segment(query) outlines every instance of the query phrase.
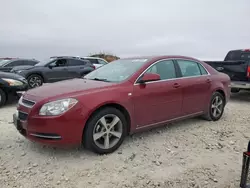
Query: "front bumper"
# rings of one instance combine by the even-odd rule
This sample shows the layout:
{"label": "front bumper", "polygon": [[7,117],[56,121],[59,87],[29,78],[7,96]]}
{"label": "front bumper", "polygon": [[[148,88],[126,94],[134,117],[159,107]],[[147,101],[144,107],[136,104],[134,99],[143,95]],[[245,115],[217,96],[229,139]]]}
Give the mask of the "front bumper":
{"label": "front bumper", "polygon": [[19,108],[15,114],[13,114],[13,121],[15,126],[19,133],[28,139],[37,142],[48,145],[57,145],[55,146],[61,145],[65,146],[78,145],[82,145],[82,138],[84,126],[87,120],[87,116],[83,114],[80,108],[72,109],[64,114],[60,116],[48,117],[44,117],[36,115],[32,115],[32,113],[24,112],[27,107],[23,107]]}
{"label": "front bumper", "polygon": [[14,93],[22,91],[27,91],[28,89],[28,84],[26,83],[20,86],[12,86],[4,87],[4,90],[9,93]]}

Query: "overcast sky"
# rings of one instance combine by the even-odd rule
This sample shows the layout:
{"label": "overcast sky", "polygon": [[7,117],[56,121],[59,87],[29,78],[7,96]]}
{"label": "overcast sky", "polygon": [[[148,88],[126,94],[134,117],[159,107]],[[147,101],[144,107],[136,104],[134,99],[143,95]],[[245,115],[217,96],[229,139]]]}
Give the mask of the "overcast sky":
{"label": "overcast sky", "polygon": [[163,54],[186,55],[204,59],[223,59],[229,49],[250,48],[250,0],[43,0],[39,1],[31,0],[0,0],[0,56],[8,56],[29,57],[41,59],[54,55],[77,55],[82,56],[102,51],[109,52],[121,57],[140,55],[152,55]]}

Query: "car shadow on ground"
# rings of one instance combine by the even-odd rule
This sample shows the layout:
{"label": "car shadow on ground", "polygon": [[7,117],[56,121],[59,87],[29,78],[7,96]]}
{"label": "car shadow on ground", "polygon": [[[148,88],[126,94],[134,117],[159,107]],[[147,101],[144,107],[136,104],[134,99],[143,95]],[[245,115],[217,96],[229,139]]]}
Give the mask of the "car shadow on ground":
{"label": "car shadow on ground", "polygon": [[[190,118],[192,119],[188,119],[172,123],[155,128],[145,131],[133,134],[126,137],[123,143],[114,153],[108,154],[109,155],[115,155],[120,153],[120,151],[125,152],[129,150],[127,149],[132,147],[136,148],[145,142],[145,140],[150,142],[150,140],[159,138],[158,137],[160,133],[162,137],[163,136],[166,136],[177,131],[190,130],[188,129],[192,130],[202,126],[201,122],[208,122],[200,118]],[[38,152],[39,154],[48,156],[48,158],[52,154],[59,159],[64,159],[70,157],[75,158],[77,157],[89,159],[93,158],[94,159],[99,157],[101,156],[85,149],[83,146],[73,147],[58,147],[46,146],[39,143],[31,142],[28,148],[28,149],[32,150],[29,152]]]}

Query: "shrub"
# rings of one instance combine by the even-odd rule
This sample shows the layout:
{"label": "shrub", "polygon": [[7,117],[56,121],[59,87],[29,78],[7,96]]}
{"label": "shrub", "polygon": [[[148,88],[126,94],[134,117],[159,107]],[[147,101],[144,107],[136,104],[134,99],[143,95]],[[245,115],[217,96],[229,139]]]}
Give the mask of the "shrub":
{"label": "shrub", "polygon": [[114,55],[110,53],[106,53],[100,52],[101,53],[91,54],[90,57],[97,57],[105,59],[107,62],[111,62],[115,60],[120,59],[119,57]]}

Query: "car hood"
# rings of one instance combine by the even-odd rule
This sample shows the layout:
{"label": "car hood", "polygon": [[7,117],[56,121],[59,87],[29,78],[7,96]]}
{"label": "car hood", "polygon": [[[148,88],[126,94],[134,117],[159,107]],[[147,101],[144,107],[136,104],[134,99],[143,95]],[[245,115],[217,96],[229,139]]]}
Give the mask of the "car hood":
{"label": "car hood", "polygon": [[62,81],[54,83],[47,84],[27,91],[25,94],[26,95],[32,96],[32,99],[38,98],[39,99],[49,98],[60,97],[69,97],[74,96],[80,94],[84,94],[88,92],[93,92],[102,89],[108,88],[113,85],[114,85],[114,83],[99,81],[90,80],[84,79],[72,79],[70,80]]}
{"label": "car hood", "polygon": [[9,73],[3,72],[0,71],[0,78],[5,78],[19,80],[24,80],[24,77],[21,76],[13,73]]}

